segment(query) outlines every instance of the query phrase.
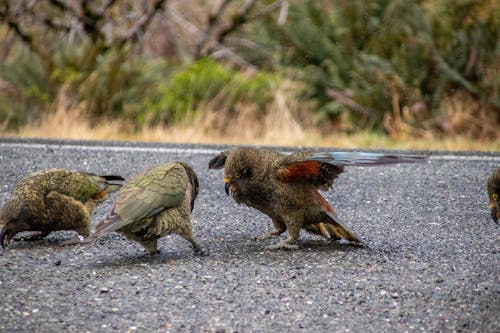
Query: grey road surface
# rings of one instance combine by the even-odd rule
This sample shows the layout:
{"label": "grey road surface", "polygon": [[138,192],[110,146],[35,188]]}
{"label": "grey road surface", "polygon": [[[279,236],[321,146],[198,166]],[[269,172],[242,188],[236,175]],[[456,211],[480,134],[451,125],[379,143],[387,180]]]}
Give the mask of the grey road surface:
{"label": "grey road surface", "polygon": [[[162,238],[159,243],[161,254],[146,257],[141,246],[116,233],[105,236],[93,247],[59,247],[57,243],[75,235],[66,231],[52,233],[46,239],[29,243],[13,241],[0,256],[0,332],[406,332],[500,332],[500,229],[491,221],[485,186],[488,174],[500,164],[500,153],[432,153],[427,163],[373,167],[351,167],[337,179],[333,189],[323,194],[333,205],[340,219],[367,244],[363,247],[323,240],[302,233],[298,251],[265,251],[264,247],[277,240],[255,241],[254,237],[272,229],[267,216],[244,206],[238,206],[224,192],[222,171],[207,171],[207,162],[221,147],[208,146],[124,143],[39,141],[0,139],[0,205],[6,201],[14,184],[22,176],[37,170],[60,167],[129,177],[151,166],[170,160],[182,160],[191,164],[199,175],[201,191],[193,213],[193,224],[196,237],[211,253],[206,257],[194,256],[188,242],[175,235]],[[107,201],[93,216],[94,224],[109,210],[111,201]]]}

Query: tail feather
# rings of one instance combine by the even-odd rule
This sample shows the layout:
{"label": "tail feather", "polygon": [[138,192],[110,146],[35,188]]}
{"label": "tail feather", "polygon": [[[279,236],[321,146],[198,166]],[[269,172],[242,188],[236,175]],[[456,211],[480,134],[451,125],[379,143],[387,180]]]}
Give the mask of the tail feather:
{"label": "tail feather", "polygon": [[121,216],[112,210],[106,217],[97,224],[91,236],[89,236],[89,242],[95,242],[104,235],[111,232],[116,231],[120,229],[130,223],[129,221],[122,220]]}
{"label": "tail feather", "polygon": [[327,229],[329,232],[334,234],[335,236],[339,238],[343,238],[351,242],[360,243],[362,243],[360,239],[352,232],[342,225],[334,215],[330,212],[326,211],[325,214],[327,216],[327,220],[323,222],[329,223],[328,224],[332,227]]}
{"label": "tail feather", "polygon": [[122,177],[117,175],[104,175],[100,177],[104,178],[109,184],[110,185],[114,185],[119,187],[123,185],[125,181],[126,180]]}
{"label": "tail feather", "polygon": [[367,152],[319,152],[311,155],[307,160],[315,161],[337,165],[350,166],[366,166],[401,163],[414,163],[426,161],[427,156],[405,155],[388,154]]}
{"label": "tail feather", "polygon": [[327,239],[334,240],[338,240],[342,237],[336,234],[334,226],[330,224],[321,222],[319,223],[304,226],[305,231],[309,233],[317,236],[321,236]]}
{"label": "tail feather", "polygon": [[116,175],[103,175],[100,177],[102,177],[109,181],[114,180],[119,180],[123,181],[125,180],[122,176]]}
{"label": "tail feather", "polygon": [[209,165],[208,168],[211,169],[220,169],[224,168],[229,152],[227,151],[223,151],[209,161]]}

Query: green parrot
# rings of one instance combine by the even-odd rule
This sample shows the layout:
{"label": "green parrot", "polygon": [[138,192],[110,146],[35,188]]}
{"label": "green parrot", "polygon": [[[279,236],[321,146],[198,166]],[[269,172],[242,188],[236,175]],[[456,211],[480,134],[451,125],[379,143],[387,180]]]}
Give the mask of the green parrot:
{"label": "green parrot", "polygon": [[25,231],[37,231],[40,232],[26,239],[31,240],[44,237],[53,231],[62,230],[74,230],[83,236],[89,236],[91,228],[91,215],[96,206],[106,198],[108,193],[115,191],[121,186],[124,181],[123,177],[110,175],[100,176],[91,173],[54,168],[49,170],[36,172],[21,179],[12,190],[11,196],[0,211],[0,243],[3,249],[17,233]]}
{"label": "green parrot", "polygon": [[204,255],[202,247],[195,241],[190,220],[190,215],[199,191],[198,177],[190,166],[182,162],[170,162],[149,169],[127,181],[117,194],[113,206],[107,216],[97,224],[93,233],[87,241],[93,243],[102,236],[110,232],[117,231],[123,233],[127,238],[138,242],[144,247],[147,254],[158,254],[157,241],[160,237],[171,234],[178,234],[192,244],[195,254]]}
{"label": "green parrot", "polygon": [[487,181],[487,187],[488,195],[490,202],[489,206],[491,210],[491,215],[494,222],[498,225],[498,220],[500,217],[500,168],[497,168]]}

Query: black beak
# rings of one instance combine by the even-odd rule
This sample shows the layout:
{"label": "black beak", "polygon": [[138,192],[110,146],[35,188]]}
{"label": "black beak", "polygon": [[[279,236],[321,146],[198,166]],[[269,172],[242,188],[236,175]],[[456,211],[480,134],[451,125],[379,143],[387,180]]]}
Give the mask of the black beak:
{"label": "black beak", "polygon": [[2,248],[3,249],[4,249],[8,242],[8,239],[6,229],[4,226],[0,231],[0,244]]}
{"label": "black beak", "polygon": [[225,191],[227,195],[230,195],[230,193],[232,182],[231,178],[226,178],[228,177],[224,178],[225,187]]}

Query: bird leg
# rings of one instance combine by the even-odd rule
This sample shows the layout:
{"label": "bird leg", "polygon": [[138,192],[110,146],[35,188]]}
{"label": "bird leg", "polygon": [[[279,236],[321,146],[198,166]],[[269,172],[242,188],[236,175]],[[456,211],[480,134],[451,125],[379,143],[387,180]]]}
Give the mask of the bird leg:
{"label": "bird leg", "polygon": [[289,226],[289,237],[284,240],[272,245],[266,247],[267,250],[296,250],[299,248],[297,244],[293,244],[299,237],[300,231],[300,227],[294,226]]}
{"label": "bird leg", "polygon": [[257,237],[256,236],[256,240],[263,240],[276,237],[280,235],[285,232],[287,228],[285,224],[281,221],[276,220],[272,218],[272,222],[275,228],[275,230],[270,232],[267,232]]}
{"label": "bird leg", "polygon": [[198,244],[195,240],[193,235],[191,231],[189,229],[189,232],[181,234],[179,235],[191,243],[192,247],[193,247],[194,253],[195,255],[204,256],[208,255],[208,254],[203,248],[203,247]]}
{"label": "bird leg", "polygon": [[207,256],[208,254],[206,250],[205,250],[193,239],[194,240],[190,240],[190,241],[192,245],[194,250],[194,254],[200,256]]}

